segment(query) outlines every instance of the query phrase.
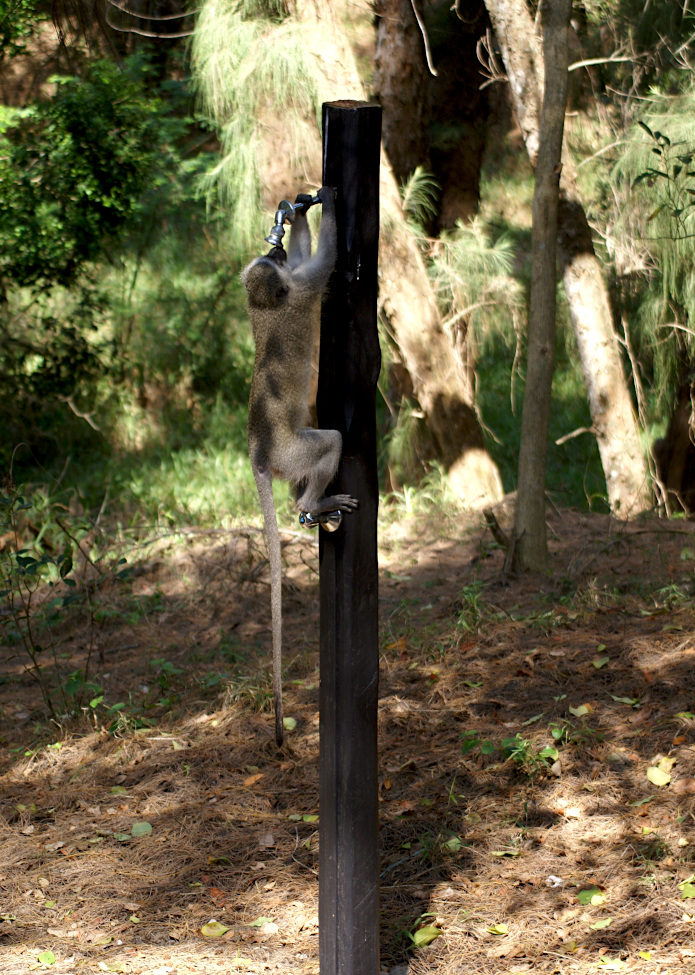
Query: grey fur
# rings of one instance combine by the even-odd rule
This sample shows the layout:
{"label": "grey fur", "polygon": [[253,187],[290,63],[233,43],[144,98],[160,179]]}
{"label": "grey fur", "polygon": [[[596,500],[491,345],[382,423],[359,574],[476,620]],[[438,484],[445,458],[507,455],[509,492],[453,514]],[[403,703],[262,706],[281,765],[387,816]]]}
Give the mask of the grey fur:
{"label": "grey fur", "polygon": [[276,742],[283,744],[282,669],[281,547],[272,489],[272,477],[280,477],[294,484],[297,511],[310,513],[314,517],[336,510],[354,510],[359,503],[348,495],[323,496],[326,488],[335,476],[341,457],[342,437],[338,430],[316,430],[308,425],[312,382],[312,353],[319,337],[321,301],[336,262],[337,244],[334,190],[324,187],[318,192],[322,203],[322,223],[316,253],[311,256],[311,236],[305,213],[295,214],[286,261],[283,252],[275,247],[268,256],[256,258],[242,272],[255,345],[255,362],[249,402],[248,429],[249,454],[261,504],[268,544],[271,575],[271,602]]}

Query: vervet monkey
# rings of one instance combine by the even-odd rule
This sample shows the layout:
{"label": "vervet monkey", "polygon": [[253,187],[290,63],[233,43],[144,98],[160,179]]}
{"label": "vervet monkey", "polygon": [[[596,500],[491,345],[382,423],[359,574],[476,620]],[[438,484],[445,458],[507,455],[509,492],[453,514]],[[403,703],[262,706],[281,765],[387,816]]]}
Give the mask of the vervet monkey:
{"label": "vervet monkey", "polygon": [[[317,430],[308,425],[312,380],[312,351],[319,335],[321,302],[336,261],[337,243],[334,189],[323,186],[317,195],[322,205],[322,221],[316,253],[311,255],[311,236],[305,212],[295,210],[287,255],[281,244],[273,247],[267,255],[255,259],[242,272],[255,345],[255,359],[248,414],[248,445],[251,464],[259,495],[268,545],[271,575],[271,604],[276,742],[283,743],[282,670],[281,546],[272,490],[272,477],[288,480],[295,486],[295,503],[302,524],[310,528],[335,511],[350,511],[358,507],[358,501],[348,495],[323,496],[326,488],[335,476],[341,457],[342,437],[338,430]],[[312,198],[301,194],[295,203],[307,210]]]}

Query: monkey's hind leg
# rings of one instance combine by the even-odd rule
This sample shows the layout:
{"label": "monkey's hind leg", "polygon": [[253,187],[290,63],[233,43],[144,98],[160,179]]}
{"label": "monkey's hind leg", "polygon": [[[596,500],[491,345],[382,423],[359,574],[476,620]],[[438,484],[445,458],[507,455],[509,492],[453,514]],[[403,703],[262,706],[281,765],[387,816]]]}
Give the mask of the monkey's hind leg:
{"label": "monkey's hind leg", "polygon": [[329,531],[333,531],[340,525],[342,514],[356,509],[359,505],[358,500],[347,494],[323,496],[327,485],[333,480],[339,464],[342,447],[342,437],[337,430],[316,430],[307,428],[299,432],[302,452],[311,459],[306,468],[309,473],[298,486],[295,506],[300,512],[299,523],[308,528],[321,524]]}

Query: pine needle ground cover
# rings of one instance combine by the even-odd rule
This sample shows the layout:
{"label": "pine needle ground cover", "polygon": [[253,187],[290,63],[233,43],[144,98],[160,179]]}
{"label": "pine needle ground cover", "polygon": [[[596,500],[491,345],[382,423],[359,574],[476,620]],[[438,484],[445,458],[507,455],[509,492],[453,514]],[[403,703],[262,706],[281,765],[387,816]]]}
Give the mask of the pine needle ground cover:
{"label": "pine needle ground cover", "polygon": [[[553,576],[523,581],[501,575],[503,555],[479,520],[384,515],[380,550],[382,647],[380,685],[381,957],[385,971],[477,975],[616,971],[667,974],[695,971],[695,579],[695,525],[646,519],[627,528],[603,516],[554,511],[549,515]],[[314,538],[285,532],[286,713],[297,721],[281,753],[274,746],[270,708],[268,578],[260,532],[250,529],[161,537],[128,556],[133,570],[127,585],[103,585],[90,633],[76,614],[54,636],[65,671],[80,668],[87,644],[94,647],[100,699],[86,699],[81,717],[49,722],[37,691],[18,660],[4,653],[0,682],[0,968],[5,975],[31,971],[157,975],[281,971],[302,975],[318,972],[318,561]],[[504,528],[510,518],[502,506],[497,517]]]}

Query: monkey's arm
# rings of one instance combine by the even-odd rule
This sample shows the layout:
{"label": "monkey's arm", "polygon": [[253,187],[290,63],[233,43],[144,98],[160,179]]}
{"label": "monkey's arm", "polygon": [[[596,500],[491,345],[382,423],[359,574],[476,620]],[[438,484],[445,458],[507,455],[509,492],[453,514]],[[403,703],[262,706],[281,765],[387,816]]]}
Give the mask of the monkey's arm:
{"label": "monkey's arm", "polygon": [[296,280],[316,291],[323,293],[335,265],[337,257],[337,235],[335,205],[335,191],[329,187],[322,187],[318,194],[322,203],[322,216],[319,237],[315,255],[299,266],[295,272]]}
{"label": "monkey's arm", "polygon": [[299,212],[295,214],[290,233],[290,239],[288,249],[288,261],[290,268],[294,271],[298,266],[311,258],[311,235],[309,226],[305,212]]}

